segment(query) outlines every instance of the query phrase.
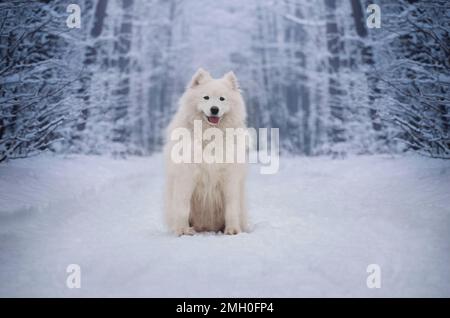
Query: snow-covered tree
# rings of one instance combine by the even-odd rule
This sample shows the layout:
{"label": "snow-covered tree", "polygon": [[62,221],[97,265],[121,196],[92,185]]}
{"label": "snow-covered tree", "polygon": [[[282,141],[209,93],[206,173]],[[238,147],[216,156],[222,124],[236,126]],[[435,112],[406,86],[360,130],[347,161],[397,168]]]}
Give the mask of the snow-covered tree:
{"label": "snow-covered tree", "polygon": [[36,154],[48,148],[56,141],[65,136],[64,127],[78,114],[78,107],[74,103],[73,84],[78,81],[81,75],[82,68],[76,57],[80,47],[71,44],[78,42],[79,38],[75,30],[66,27],[66,8],[62,3],[51,5],[35,1],[14,1],[0,3],[0,135],[0,162],[10,158],[24,157]]}
{"label": "snow-covered tree", "polygon": [[383,16],[381,32],[371,32],[375,43],[376,75],[382,83],[385,118],[391,121],[402,130],[396,137],[404,142],[408,147],[433,157],[450,158],[450,45],[450,4],[446,1],[406,1],[402,0],[394,3],[387,1],[382,1],[381,6]]}
{"label": "snow-covered tree", "polygon": [[0,2],[0,160],[29,156],[48,149],[61,153],[144,155],[161,150],[165,128],[177,107],[176,103],[190,77],[198,67],[206,67],[217,77],[232,69],[238,75],[247,105],[248,125],[252,127],[279,127],[282,151],[302,155],[335,155],[402,151],[400,140],[414,150],[436,157],[450,158],[449,123],[449,5],[445,0],[422,1],[402,0],[395,2],[381,0],[382,21],[380,29],[369,29],[366,24],[368,0],[335,1],[279,0],[275,1],[205,0],[80,0],[82,27],[71,29],[66,25],[68,1],[18,1]]}

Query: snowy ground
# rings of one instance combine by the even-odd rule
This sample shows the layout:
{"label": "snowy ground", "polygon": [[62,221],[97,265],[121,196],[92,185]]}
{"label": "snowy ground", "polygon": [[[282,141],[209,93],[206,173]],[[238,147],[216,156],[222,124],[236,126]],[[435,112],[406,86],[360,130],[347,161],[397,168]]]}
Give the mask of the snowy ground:
{"label": "snowy ground", "polygon": [[[362,297],[397,296],[450,296],[450,161],[434,160],[415,156],[403,157],[373,156],[333,160],[325,158],[282,158],[279,173],[271,176],[259,175],[257,167],[253,167],[248,184],[250,213],[253,225],[252,232],[235,236],[208,234],[177,238],[167,233],[162,223],[162,193],[164,180],[161,156],[120,160],[96,157],[42,157],[18,160],[0,166],[0,296],[188,296],[192,297],[219,296],[265,297],[325,296]],[[66,267],[73,263],[81,265],[81,289],[67,289],[66,284]],[[381,265],[381,289],[368,289],[366,285],[366,267],[373,263]]]}

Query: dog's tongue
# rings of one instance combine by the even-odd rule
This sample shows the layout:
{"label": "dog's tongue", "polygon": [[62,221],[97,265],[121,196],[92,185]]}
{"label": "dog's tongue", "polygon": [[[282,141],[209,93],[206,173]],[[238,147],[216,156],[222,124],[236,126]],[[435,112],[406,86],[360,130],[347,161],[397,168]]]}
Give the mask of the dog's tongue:
{"label": "dog's tongue", "polygon": [[219,123],[220,117],[213,116],[209,116],[211,117],[208,117],[208,120],[210,123],[217,124]]}

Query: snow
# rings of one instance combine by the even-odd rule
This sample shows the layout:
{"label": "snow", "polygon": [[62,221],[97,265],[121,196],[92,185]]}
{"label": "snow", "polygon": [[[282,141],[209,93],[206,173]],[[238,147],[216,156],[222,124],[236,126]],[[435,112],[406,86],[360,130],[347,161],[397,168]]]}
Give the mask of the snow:
{"label": "snow", "polygon": [[[450,296],[450,162],[416,156],[360,156],[343,159],[282,157],[280,161],[280,172],[274,175],[260,175],[258,166],[252,166],[248,184],[249,207],[252,223],[251,232],[233,236],[209,233],[186,237],[175,237],[167,232],[162,221],[162,202],[164,178],[162,156],[157,155],[147,158],[114,159],[90,156],[44,156],[12,161],[0,166],[0,296],[78,297],[87,296],[261,297],[340,296],[344,297],[421,296]],[[66,269],[69,264],[79,264],[81,268],[81,289],[66,288]],[[381,289],[369,289],[366,285],[368,264],[378,264],[381,269]]]}

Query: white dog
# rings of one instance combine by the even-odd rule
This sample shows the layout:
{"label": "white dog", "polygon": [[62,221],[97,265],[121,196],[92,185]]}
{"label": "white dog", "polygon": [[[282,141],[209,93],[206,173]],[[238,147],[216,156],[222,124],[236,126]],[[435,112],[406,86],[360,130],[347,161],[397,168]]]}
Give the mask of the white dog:
{"label": "white dog", "polygon": [[[173,159],[173,149],[175,142],[171,137],[173,132],[178,128],[186,129],[193,133],[195,120],[200,123],[203,130],[214,127],[225,133],[226,128],[245,128],[246,111],[244,102],[240,92],[237,79],[233,72],[229,72],[219,79],[213,79],[207,71],[199,69],[192,78],[179,102],[179,108],[168,128],[168,140],[164,149],[167,172],[166,195],[166,216],[169,227],[176,235],[190,235],[202,231],[222,231],[226,234],[236,234],[246,230],[246,217],[244,184],[246,175],[246,164],[237,162],[229,163],[175,163]],[[191,134],[192,138],[189,142],[193,144],[198,143],[205,149],[205,140],[195,140],[195,134]]]}

